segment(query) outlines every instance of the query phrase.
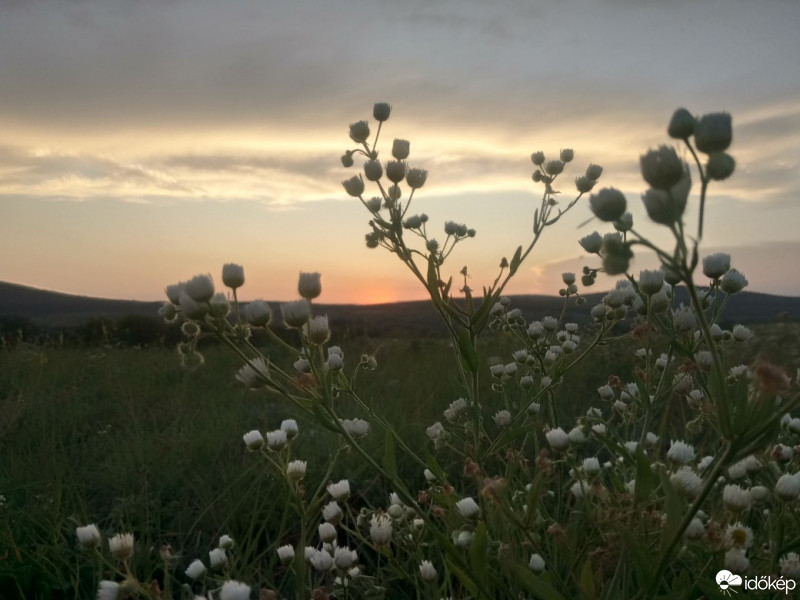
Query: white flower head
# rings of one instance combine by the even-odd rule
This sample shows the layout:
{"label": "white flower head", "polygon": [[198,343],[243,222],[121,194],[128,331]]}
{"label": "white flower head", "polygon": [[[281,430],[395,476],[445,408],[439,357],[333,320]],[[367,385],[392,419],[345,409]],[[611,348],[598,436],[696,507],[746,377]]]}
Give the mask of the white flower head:
{"label": "white flower head", "polygon": [[800,556],[794,552],[789,552],[779,560],[779,564],[782,576],[796,580],[800,578]]}
{"label": "white flower head", "polygon": [[236,379],[242,383],[247,387],[253,389],[261,387],[269,383],[270,379],[268,364],[264,358],[260,356],[250,360],[237,372]]}
{"label": "white flower head", "polygon": [[116,600],[119,596],[119,590],[120,586],[118,582],[109,580],[100,580],[98,587],[97,600]]}
{"label": "white flower head", "polygon": [[335,567],[340,570],[346,571],[353,567],[358,560],[357,552],[347,547],[337,547],[334,551],[333,558]]}
{"label": "white flower head", "polygon": [[331,543],[337,539],[337,532],[335,526],[329,522],[323,522],[318,527],[318,533],[320,540],[324,543]]}
{"label": "white flower head", "polygon": [[258,450],[262,447],[264,443],[264,439],[261,433],[257,430],[251,430],[243,435],[243,439],[246,446],[249,450],[254,451]]}
{"label": "white flower head", "polygon": [[280,561],[283,565],[290,563],[294,560],[295,555],[295,551],[293,546],[287,544],[277,548],[277,554]]}
{"label": "white flower head", "polygon": [[391,541],[392,533],[393,529],[392,524],[392,520],[388,515],[381,513],[377,513],[372,516],[370,523],[370,537],[377,546],[383,546],[387,544]]}
{"label": "white flower head", "polygon": [[293,419],[286,419],[281,422],[280,428],[286,435],[289,440],[293,439],[297,436],[299,431],[297,422]]}
{"label": "white flower head", "polygon": [[201,303],[208,302],[214,294],[214,286],[212,276],[207,274],[205,275],[197,275],[185,283],[183,289],[190,298],[196,302]]}
{"label": "white flower head", "polygon": [[463,398],[459,398],[452,402],[447,409],[443,412],[443,416],[449,421],[454,421],[468,408],[467,401]]}
{"label": "white flower head", "polygon": [[784,474],[777,480],[775,487],[775,495],[780,499],[786,502],[789,502],[797,499],[800,495],[800,481],[796,475]]}
{"label": "white flower head", "polygon": [[94,524],[90,524],[85,526],[76,527],[76,534],[79,544],[84,548],[91,548],[99,546],[101,542],[101,535],[96,525]]}
{"label": "white flower head", "polygon": [[307,469],[307,461],[297,460],[293,460],[288,463],[287,468],[287,475],[290,481],[298,481],[302,480],[305,476]]}
{"label": "white flower head", "polygon": [[307,322],[310,316],[310,305],[307,299],[304,298],[299,300],[288,302],[281,305],[281,313],[285,324],[290,327],[299,328]]}
{"label": "white flower head", "polygon": [[690,498],[695,498],[702,488],[703,479],[690,467],[686,466],[681,466],[676,472],[671,475],[670,480],[676,488]]}
{"label": "white flower head", "polygon": [[224,582],[220,591],[220,600],[249,600],[251,588],[248,585],[238,581],[233,580],[229,580]]}
{"label": "white flower head", "polygon": [[723,276],[730,268],[730,254],[724,253],[716,253],[704,257],[702,261],[702,269],[705,276],[711,279],[717,279]]}
{"label": "white flower head", "polygon": [[339,507],[338,503],[334,500],[324,506],[322,512],[323,519],[328,522],[334,524],[338,523],[342,519],[343,513],[342,509]]}
{"label": "white flower head", "polygon": [[218,547],[224,550],[228,550],[234,547],[234,540],[229,535],[225,534],[220,537]]}
{"label": "white flower head", "polygon": [[196,559],[190,563],[186,569],[185,574],[191,579],[196,580],[202,578],[205,574],[207,570],[203,562],[198,559]]}
{"label": "white flower head", "polygon": [[219,548],[215,548],[209,552],[209,563],[212,569],[215,568],[219,568],[227,564],[228,560],[225,550]]}
{"label": "white flower head", "polygon": [[327,550],[324,549],[320,550],[316,550],[309,560],[314,569],[321,572],[330,570],[334,564],[333,558]]}
{"label": "white flower head", "polygon": [[370,427],[369,423],[362,419],[356,418],[354,419],[347,419],[341,420],[341,424],[344,429],[348,433],[354,438],[358,438],[366,436],[368,434]]}
{"label": "white flower head", "polygon": [[419,566],[420,577],[424,582],[429,583],[433,582],[437,580],[437,572],[435,568],[431,562],[427,560],[423,560]]}
{"label": "white flower head", "polygon": [[751,528],[744,526],[740,521],[726,527],[725,537],[726,545],[730,548],[739,548],[746,549],[751,547],[753,543],[753,533]]}
{"label": "white flower head", "polygon": [[285,431],[278,429],[266,433],[266,439],[268,448],[273,451],[278,451],[283,449],[287,443],[287,436]]}
{"label": "white flower head", "polygon": [[472,497],[466,497],[456,502],[455,506],[461,516],[465,518],[472,518],[477,516],[481,509]]}
{"label": "white flower head", "polygon": [[227,263],[223,265],[222,274],[222,282],[228,287],[232,289],[236,289],[242,286],[245,280],[243,266],[232,263]]}
{"label": "white flower head", "polygon": [[346,501],[349,497],[351,492],[349,481],[345,479],[335,483],[328,484],[327,490],[333,499],[340,502]]}
{"label": "white flower head", "polygon": [[742,512],[750,508],[752,502],[752,498],[749,490],[735,484],[729,484],[724,487],[723,492],[723,504],[727,509],[737,513]]}
{"label": "white flower head", "polygon": [[544,571],[546,566],[545,562],[542,556],[537,553],[533,553],[529,561],[529,568],[535,573],[540,573]]}
{"label": "white flower head", "polygon": [[742,573],[747,571],[750,566],[750,562],[746,555],[745,550],[735,547],[727,551],[724,558],[724,564],[725,568],[735,573]]}
{"label": "white flower head", "polygon": [[309,273],[305,273],[301,272],[299,278],[298,289],[300,296],[308,300],[311,300],[318,297],[321,293],[321,276],[319,272]]}
{"label": "white flower head", "polygon": [[569,440],[568,436],[560,426],[559,428],[549,430],[545,434],[546,440],[554,450],[565,450],[569,445]]}
{"label": "white flower head", "polygon": [[512,417],[511,413],[507,410],[504,409],[497,412],[493,417],[496,424],[501,427],[508,427],[512,421]]}
{"label": "white flower head", "polygon": [[262,300],[256,300],[250,302],[244,306],[242,313],[246,322],[253,326],[259,327],[268,325],[271,320],[272,312],[268,304]]}
{"label": "white flower head", "polygon": [[132,557],[134,548],[134,538],[132,533],[124,533],[122,534],[118,534],[109,539],[109,550],[114,557],[120,560],[126,560]]}
{"label": "white flower head", "polygon": [[682,441],[677,441],[673,440],[667,454],[668,459],[673,462],[684,466],[694,460],[695,456],[695,451],[694,447]]}

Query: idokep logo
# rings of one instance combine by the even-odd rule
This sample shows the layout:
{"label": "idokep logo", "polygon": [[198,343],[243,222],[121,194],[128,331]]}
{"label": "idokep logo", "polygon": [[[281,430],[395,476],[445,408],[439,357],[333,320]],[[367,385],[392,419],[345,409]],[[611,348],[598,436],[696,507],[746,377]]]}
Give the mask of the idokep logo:
{"label": "idokep logo", "polygon": [[789,579],[782,577],[763,576],[747,577],[744,578],[727,570],[721,570],[716,575],[715,580],[723,594],[730,595],[739,591],[735,588],[741,586],[747,591],[781,592],[785,593],[795,589],[796,583],[794,579]]}

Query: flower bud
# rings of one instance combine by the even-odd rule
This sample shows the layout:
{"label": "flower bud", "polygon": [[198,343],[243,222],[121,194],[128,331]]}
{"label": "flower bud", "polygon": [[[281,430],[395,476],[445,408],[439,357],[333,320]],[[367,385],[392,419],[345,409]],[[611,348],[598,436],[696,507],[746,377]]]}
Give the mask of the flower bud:
{"label": "flower bud", "polygon": [[706,165],[706,174],[710,179],[720,181],[729,177],[735,171],[735,161],[732,156],[724,152],[718,152],[710,155]]}
{"label": "flower bud", "polygon": [[626,207],[626,200],[624,195],[618,190],[614,188],[604,188],[592,195],[589,200],[592,212],[600,219],[604,221],[614,221],[620,218],[624,214]]}
{"label": "flower bud", "polygon": [[371,197],[366,203],[367,208],[373,213],[377,213],[381,209],[382,205],[382,199],[378,197]]}
{"label": "flower bud", "polygon": [[622,232],[626,232],[633,228],[633,218],[631,212],[626,212],[617,220],[613,222],[613,225],[616,230]]}
{"label": "flower bud", "polygon": [[363,194],[364,190],[364,184],[363,180],[360,175],[355,175],[349,179],[342,182],[343,185],[348,195],[355,197],[359,197]]}
{"label": "flower bud", "polygon": [[694,133],[696,120],[692,114],[686,108],[679,108],[674,112],[672,117],[668,126],[668,135],[673,138],[678,139],[687,139]]}
{"label": "flower bud", "polygon": [[651,150],[640,157],[640,164],[642,175],[649,185],[657,189],[668,190],[673,186],[680,181],[684,173],[684,163],[678,156],[674,148],[666,146],[661,146],[656,150]]}
{"label": "flower bud", "polygon": [[408,172],[406,176],[406,180],[408,184],[412,189],[416,189],[420,188],[425,184],[427,177],[428,172],[426,170],[417,168],[413,168],[408,170]]}
{"label": "flower bud", "polygon": [[726,253],[714,253],[703,258],[702,265],[703,274],[710,279],[717,279],[724,275],[730,268],[730,255]]}
{"label": "flower bud", "polygon": [[660,270],[644,270],[640,271],[638,285],[641,292],[648,296],[651,296],[661,291],[664,283],[664,271],[659,269]]}
{"label": "flower bud", "polygon": [[400,139],[394,139],[392,147],[392,155],[395,159],[400,160],[404,160],[408,157],[410,150],[410,143],[408,140]]}
{"label": "flower bud", "polygon": [[560,152],[560,159],[565,163],[571,162],[574,157],[574,153],[573,149],[562,149]]}
{"label": "flower bud", "polygon": [[377,181],[381,178],[383,173],[383,169],[380,161],[376,160],[370,160],[364,164],[364,172],[367,179],[371,181]]}
{"label": "flower bud", "polygon": [[697,121],[694,132],[695,147],[700,151],[708,154],[725,151],[729,146],[732,140],[732,119],[729,113],[720,112],[708,114],[703,116]]}
{"label": "flower bud", "polygon": [[651,188],[642,196],[643,202],[650,218],[656,223],[664,225],[671,225],[681,218],[685,209],[691,187],[691,178],[688,165],[684,165],[683,176],[680,181],[673,186],[668,191]]}
{"label": "flower bud", "polygon": [[396,160],[394,161],[389,161],[386,165],[386,172],[387,178],[395,184],[396,184],[402,181],[406,174],[406,163],[400,160]]}
{"label": "flower bud", "polygon": [[729,269],[723,277],[720,284],[723,291],[728,294],[735,294],[743,290],[749,283],[745,276],[736,269]]}
{"label": "flower bud", "polygon": [[244,282],[244,271],[242,266],[232,263],[223,264],[222,277],[223,283],[228,287],[235,289],[242,286]]}
{"label": "flower bud", "polygon": [[563,170],[565,165],[563,161],[559,160],[549,160],[545,165],[545,172],[550,175],[556,175],[560,174]]}
{"label": "flower bud", "polygon": [[345,168],[349,168],[354,164],[354,160],[353,160],[351,151],[347,151],[340,158],[342,164]]}
{"label": "flower bud", "polygon": [[534,165],[540,166],[544,163],[545,159],[545,155],[542,151],[538,151],[531,154],[531,159]]}
{"label": "flower bud", "polygon": [[578,192],[583,193],[587,193],[592,190],[596,182],[597,181],[585,176],[581,176],[576,178],[575,182]]}
{"label": "flower bud", "polygon": [[367,121],[362,120],[351,124],[349,134],[352,140],[357,143],[362,143],[366,142],[370,134],[370,130]]}
{"label": "flower bud", "polygon": [[423,581],[427,583],[431,583],[437,581],[437,572],[435,568],[430,561],[424,560],[419,565],[420,576]]}
{"label": "flower bud", "polygon": [[251,302],[250,302],[244,307],[243,312],[244,319],[252,326],[265,326],[270,322],[272,314],[269,305],[262,300],[256,300]]}
{"label": "flower bud", "polygon": [[602,247],[603,239],[601,235],[596,231],[578,240],[579,243],[587,253],[594,254],[599,252]]}
{"label": "flower bud", "polygon": [[321,277],[320,273],[305,273],[301,272],[299,277],[298,290],[301,297],[311,300],[318,297],[321,293]]}
{"label": "flower bud", "polygon": [[586,170],[586,177],[596,181],[601,175],[603,171],[603,167],[595,164],[590,164]]}
{"label": "flower bud", "polygon": [[375,103],[373,109],[373,116],[377,121],[382,122],[386,121],[389,117],[391,112],[391,106],[387,103]]}
{"label": "flower bud", "polygon": [[609,235],[604,237],[602,252],[603,256],[603,267],[606,273],[610,275],[617,275],[625,273],[628,269],[633,254],[628,245],[623,242],[620,236],[611,236]]}
{"label": "flower bud", "polygon": [[281,305],[281,311],[283,319],[286,325],[290,327],[299,327],[306,323],[310,316],[310,305],[307,299],[303,299],[285,303]]}

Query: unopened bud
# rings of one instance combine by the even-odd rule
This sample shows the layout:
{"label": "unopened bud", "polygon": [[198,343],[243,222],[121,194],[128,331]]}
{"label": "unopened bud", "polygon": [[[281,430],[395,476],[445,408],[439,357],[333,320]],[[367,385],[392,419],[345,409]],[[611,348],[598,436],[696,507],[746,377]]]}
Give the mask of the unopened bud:
{"label": "unopened bud", "polygon": [[710,179],[720,181],[729,177],[735,171],[735,161],[732,156],[724,152],[718,152],[710,155],[706,166],[706,174]]}
{"label": "unopened bud", "polygon": [[425,184],[427,177],[428,172],[426,170],[418,168],[413,168],[408,170],[406,177],[406,180],[408,184],[412,189],[416,189],[420,188]]}
{"label": "unopened bud", "polygon": [[377,121],[382,122],[386,121],[389,117],[391,112],[391,106],[387,103],[375,103],[373,110],[373,116]]}
{"label": "unopened bud", "polygon": [[692,114],[686,108],[679,108],[674,112],[672,117],[668,126],[668,135],[673,138],[678,139],[688,139],[694,132],[696,120]]}
{"label": "unopened bud", "polygon": [[600,219],[604,221],[614,221],[620,218],[624,214],[626,207],[626,200],[624,195],[618,190],[614,188],[604,188],[589,198],[590,206],[593,213]]}
{"label": "unopened bud", "polygon": [[396,184],[402,181],[406,174],[406,163],[400,160],[393,161],[389,161],[386,165],[386,175],[389,180]]}
{"label": "unopened bud", "polygon": [[404,160],[408,157],[410,150],[410,143],[408,140],[400,139],[396,139],[393,141],[392,152],[392,156],[398,160]]}
{"label": "unopened bud", "polygon": [[531,159],[534,165],[540,166],[544,163],[545,159],[545,155],[542,151],[538,151],[531,154]]}
{"label": "unopened bud", "polygon": [[355,197],[359,197],[363,194],[364,190],[364,184],[363,180],[360,175],[356,175],[347,180],[343,181],[342,183],[348,195]]}
{"label": "unopened bud", "polygon": [[572,161],[574,157],[574,151],[571,149],[562,149],[560,152],[560,160],[566,163]]}
{"label": "unopened bud", "polygon": [[697,149],[708,154],[725,151],[729,146],[732,140],[732,119],[729,113],[720,112],[708,114],[703,116],[697,121],[694,132],[694,138]]}
{"label": "unopened bud", "polygon": [[643,178],[654,188],[664,190],[668,190],[673,186],[680,181],[684,173],[684,163],[678,156],[674,148],[666,146],[660,146],[658,149],[649,151],[640,157],[640,165]]}
{"label": "unopened bud", "polygon": [[351,124],[349,134],[352,140],[357,143],[362,143],[366,142],[370,134],[370,130],[367,121],[362,120]]}

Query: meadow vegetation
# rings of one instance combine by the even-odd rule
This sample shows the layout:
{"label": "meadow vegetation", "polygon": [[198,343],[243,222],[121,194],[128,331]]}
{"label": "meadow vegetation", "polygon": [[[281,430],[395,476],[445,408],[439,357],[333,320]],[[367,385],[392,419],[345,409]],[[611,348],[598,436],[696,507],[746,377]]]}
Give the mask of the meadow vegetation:
{"label": "meadow vegetation", "polygon": [[[158,349],[42,349],[21,344],[2,353],[0,442],[7,460],[3,472],[1,589],[37,597],[156,598],[546,598],[718,598],[739,586],[769,584],[764,593],[785,593],[800,576],[800,526],[795,511],[800,492],[796,453],[800,431],[797,382],[786,370],[797,363],[797,348],[770,340],[793,335],[787,325],[754,327],[725,322],[724,308],[748,283],[727,254],[704,255],[699,243],[714,219],[705,213],[706,192],[733,174],[731,115],[715,113],[697,118],[680,108],[669,121],[668,134],[680,147],[662,146],[641,155],[646,226],[635,225],[624,195],[613,187],[596,188],[603,168],[591,163],[580,168],[569,193],[559,189],[577,154],[533,152],[533,181],[544,189],[531,210],[531,237],[499,261],[497,277],[477,291],[466,270],[450,274],[447,259],[460,243],[471,243],[476,231],[454,220],[435,227],[416,206],[428,172],[408,165],[410,142],[394,139],[389,160],[379,160],[380,133],[392,110],[381,102],[373,108],[377,128],[363,120],[349,126],[353,146],[341,160],[360,171],[342,185],[369,213],[367,247],[389,251],[425,289],[445,328],[441,338],[337,338],[335,322],[316,310],[323,287],[319,273],[300,273],[298,300],[280,305],[280,316],[265,302],[238,303],[244,267],[224,264],[221,293],[208,274],[167,286],[162,316],[183,331],[177,354]],[[560,314],[525,314],[502,292],[542,237],[568,210],[588,210],[609,233],[593,233],[578,241],[589,256],[582,274],[564,273]],[[621,277],[615,287],[592,305],[584,299],[600,271]],[[638,252],[656,253],[662,269],[630,273],[631,257]],[[648,227],[667,227],[674,244],[659,248],[645,235]],[[566,311],[582,306],[588,315],[581,323],[567,320]],[[695,210],[697,231],[687,231],[684,214]],[[699,188],[699,205],[689,204],[691,187]]]}

